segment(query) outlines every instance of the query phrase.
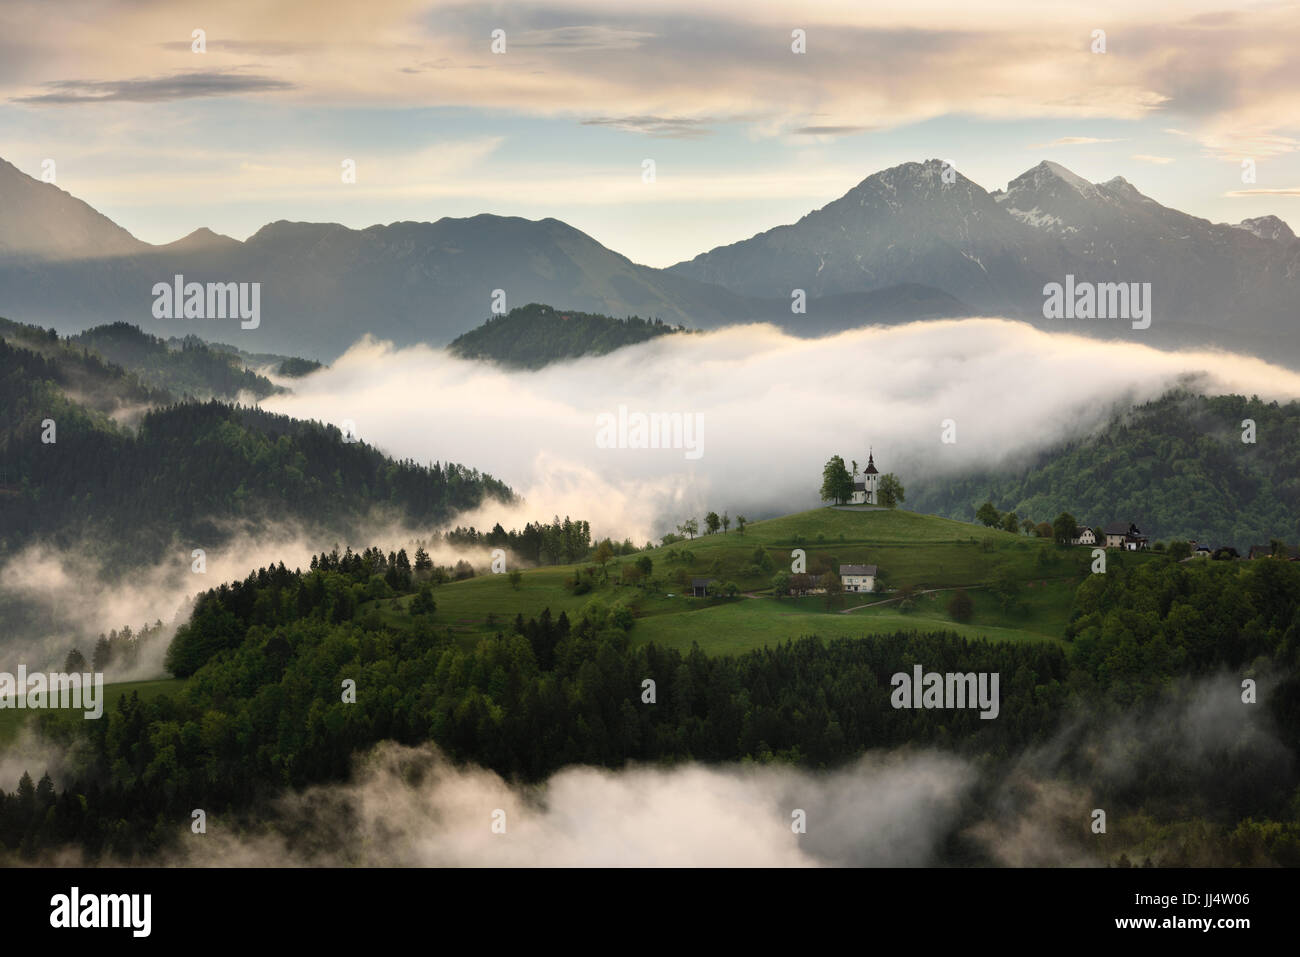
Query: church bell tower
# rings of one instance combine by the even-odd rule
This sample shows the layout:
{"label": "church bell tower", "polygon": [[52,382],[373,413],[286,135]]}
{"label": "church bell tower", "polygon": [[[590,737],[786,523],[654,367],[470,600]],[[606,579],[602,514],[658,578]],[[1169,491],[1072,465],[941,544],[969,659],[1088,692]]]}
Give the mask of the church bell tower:
{"label": "church bell tower", "polygon": [[874,505],[878,503],[878,493],[879,474],[874,464],[873,453],[869,448],[869,458],[863,476],[866,503]]}

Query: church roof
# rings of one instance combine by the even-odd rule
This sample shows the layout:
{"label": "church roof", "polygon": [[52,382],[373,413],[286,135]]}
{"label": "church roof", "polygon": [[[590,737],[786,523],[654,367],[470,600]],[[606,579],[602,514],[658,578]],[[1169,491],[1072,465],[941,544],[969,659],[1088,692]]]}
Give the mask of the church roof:
{"label": "church roof", "polygon": [[874,465],[872,453],[869,452],[869,460],[863,474],[879,474],[878,471]]}

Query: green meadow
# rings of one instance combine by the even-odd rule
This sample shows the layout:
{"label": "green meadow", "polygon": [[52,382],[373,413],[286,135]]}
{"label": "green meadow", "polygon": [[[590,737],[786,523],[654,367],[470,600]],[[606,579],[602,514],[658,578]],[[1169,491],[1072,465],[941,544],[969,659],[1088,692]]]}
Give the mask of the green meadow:
{"label": "green meadow", "polygon": [[[105,684],[104,689],[104,712],[115,706],[121,697],[132,692],[138,693],[143,700],[149,700],[166,694],[177,695],[184,687],[187,680],[167,678],[153,680]],[[0,710],[0,744],[5,744],[16,738],[23,725],[35,715],[45,713],[48,709],[25,709],[5,708]],[[54,709],[65,711],[70,714],[78,713],[73,709]]]}
{"label": "green meadow", "polygon": [[[546,609],[576,619],[589,612],[606,613],[625,607],[632,616],[631,641],[687,649],[696,643],[709,654],[737,654],[804,636],[864,638],[899,630],[942,631],[997,641],[1059,641],[1068,622],[1075,587],[1090,572],[1091,548],[1071,547],[948,519],[899,510],[852,510],[824,508],[747,525],[743,535],[736,529],[613,559],[603,568],[591,562],[520,570],[517,583],[507,575],[483,575],[434,587],[434,626],[447,629],[465,648],[510,626],[516,616],[537,617]],[[909,610],[901,609],[894,592],[776,599],[770,591],[773,574],[790,568],[794,549],[803,549],[809,572],[849,563],[876,564],[883,572],[891,589],[912,585],[917,593]],[[165,679],[105,685],[105,709],[114,707],[122,695],[135,692],[145,699],[180,692],[185,680]],[[397,628],[408,627],[411,596],[365,602],[357,611]],[[0,744],[12,741],[38,710],[0,709]],[[711,578],[717,587],[733,582],[740,593],[735,597],[691,598],[689,583],[692,578]],[[974,605],[968,622],[954,621],[947,608],[956,588],[965,588]],[[1107,554],[1109,568],[1162,559],[1158,554]],[[1008,611],[987,586],[1015,581],[1015,605]],[[624,577],[644,555],[654,563],[650,575],[630,584]],[[590,591],[576,595],[569,582],[577,575],[589,576]]]}
{"label": "green meadow", "polygon": [[[858,510],[822,508],[747,525],[743,535],[736,529],[612,559],[603,569],[590,562],[522,570],[517,586],[505,575],[486,575],[434,587],[435,623],[450,630],[466,646],[509,626],[518,613],[530,619],[549,607],[552,615],[581,616],[589,607],[628,608],[635,617],[630,639],[682,648],[698,643],[709,654],[734,654],[804,635],[862,637],[899,630],[943,630],[1001,641],[1059,641],[1068,620],[1075,587],[1091,571],[1091,548],[1058,546],[1049,541],[903,510]],[[906,612],[887,594],[844,594],[828,605],[825,596],[775,599],[770,592],[774,573],[790,569],[794,549],[803,549],[809,572],[849,563],[875,564],[885,573],[890,589],[908,585],[923,593]],[[694,578],[713,579],[718,587],[733,582],[742,593],[737,597],[691,598],[689,582]],[[948,603],[957,587],[967,588],[975,609],[968,623],[955,622],[948,614]],[[996,580],[1016,582],[1016,609],[1008,612],[985,587]],[[624,583],[624,575],[644,554],[654,563],[651,575],[635,584]],[[412,598],[369,603],[396,624]],[[566,585],[578,572],[595,568],[590,592],[575,594]],[[1159,556],[1111,553],[1106,557],[1112,568]]]}

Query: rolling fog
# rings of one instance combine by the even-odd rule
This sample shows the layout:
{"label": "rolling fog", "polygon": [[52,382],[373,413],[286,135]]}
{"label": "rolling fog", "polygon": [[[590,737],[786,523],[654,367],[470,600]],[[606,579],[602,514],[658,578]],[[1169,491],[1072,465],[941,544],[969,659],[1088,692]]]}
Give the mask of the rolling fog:
{"label": "rolling fog", "polygon": [[106,679],[113,682],[150,679],[165,676],[163,662],[168,644],[177,627],[187,619],[195,596],[208,589],[246,577],[251,571],[283,562],[289,569],[309,567],[312,555],[334,548],[359,550],[375,544],[389,550],[405,547],[410,555],[419,539],[436,564],[452,564],[463,558],[483,569],[490,563],[490,549],[452,548],[439,541],[429,542],[429,529],[415,530],[376,516],[363,540],[347,541],[290,523],[268,524],[254,533],[232,530],[225,544],[205,547],[205,573],[192,572],[191,550],[206,543],[175,543],[169,558],[157,564],[136,566],[123,576],[120,569],[105,569],[88,548],[57,549],[41,544],[29,545],[0,563],[0,593],[40,612],[36,624],[24,628],[10,622],[0,642],[5,664],[0,669],[14,671],[19,663],[31,670],[61,670],[70,648],[77,647],[89,662],[97,636],[129,625],[133,631],[159,620],[165,627],[160,637],[141,646],[139,659],[129,668],[111,665]]}
{"label": "rolling fog", "polygon": [[[511,485],[527,502],[512,516],[495,507],[459,520],[480,527],[568,515],[589,519],[594,535],[643,543],[710,509],[761,518],[817,506],[823,464],[834,453],[864,465],[871,445],[880,470],[897,472],[905,487],[911,477],[939,475],[1031,452],[1096,426],[1118,405],[1151,399],[1182,380],[1208,392],[1258,393],[1262,387],[1279,400],[1300,397],[1300,375],[1253,358],[1209,352],[1169,353],[1138,345],[1039,332],[1026,324],[996,319],[967,319],[856,330],[817,340],[796,339],[766,325],[734,327],[702,335],[664,337],[604,356],[561,363],[536,371],[504,370],[427,347],[401,348],[364,338],[328,369],[294,382],[295,395],[268,398],[263,407],[300,418],[355,423],[357,437],[399,458],[454,460],[487,471]],[[597,416],[617,413],[621,405],[631,412],[700,414],[704,421],[700,457],[688,460],[684,449],[597,447]],[[942,422],[955,421],[956,443],[941,443]]]}

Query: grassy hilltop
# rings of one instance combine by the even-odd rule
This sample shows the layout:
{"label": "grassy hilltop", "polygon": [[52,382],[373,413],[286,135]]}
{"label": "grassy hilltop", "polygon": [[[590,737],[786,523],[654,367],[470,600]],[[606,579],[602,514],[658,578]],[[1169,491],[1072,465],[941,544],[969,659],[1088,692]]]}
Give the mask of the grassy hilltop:
{"label": "grassy hilltop", "polygon": [[[742,535],[735,529],[613,559],[594,573],[591,590],[577,595],[566,583],[593,567],[591,562],[523,570],[516,588],[507,575],[485,575],[436,587],[436,623],[450,628],[466,646],[509,625],[518,613],[527,619],[549,608],[554,617],[565,611],[572,620],[595,602],[610,609],[627,608],[634,617],[631,640],[687,649],[696,641],[709,654],[732,654],[814,633],[824,637],[860,637],[902,629],[951,630],[963,635],[1001,640],[1060,641],[1076,586],[1090,572],[1091,548],[1070,547],[950,519],[904,511],[822,508],[749,524]],[[803,548],[809,571],[849,563],[875,563],[886,573],[891,589],[907,585],[923,591],[910,611],[900,611],[894,594],[846,594],[829,606],[825,596],[775,599],[771,594],[772,575],[790,566],[794,548]],[[735,583],[743,594],[735,598],[694,599],[681,581],[697,577]],[[953,622],[946,607],[956,588],[967,588],[975,604],[969,623]],[[623,584],[624,576],[644,555],[654,563],[650,576],[634,584]],[[1150,556],[1109,554],[1110,567],[1149,560]],[[1005,603],[985,586],[1011,583],[1015,598]],[[381,599],[374,606],[395,619],[402,617]],[[406,609],[412,597],[397,600]]]}
{"label": "grassy hilltop", "polygon": [[[814,634],[822,638],[866,638],[903,631],[941,632],[1001,642],[1062,642],[1078,584],[1090,573],[1092,550],[905,510],[821,508],[746,525],[743,536],[735,529],[611,559],[603,570],[592,562],[521,569],[517,584],[506,574],[483,574],[433,587],[436,611],[430,618],[414,614],[415,594],[361,601],[355,619],[405,633],[421,618],[437,629],[446,629],[465,650],[509,628],[517,616],[536,618],[548,608],[553,619],[565,612],[572,622],[594,611],[598,617],[622,611],[631,617],[630,642],[689,651],[694,643],[709,655],[734,655]],[[773,598],[770,580],[777,571],[789,569],[794,548],[803,548],[809,571],[851,563],[875,564],[886,574],[889,592],[844,595],[829,603],[824,596]],[[741,594],[695,599],[680,581],[706,577],[721,585],[734,582]],[[110,706],[124,690],[176,692],[186,679],[106,686]],[[969,593],[975,609],[967,623],[952,620],[948,602],[959,587]],[[1109,571],[1163,558],[1157,554],[1107,553]],[[10,738],[32,712],[0,712],[0,742]],[[634,584],[624,583],[625,571],[647,556],[653,564],[651,574]],[[911,609],[901,610],[897,590],[907,585],[918,591]],[[575,594],[574,578],[590,579],[590,589]]]}

